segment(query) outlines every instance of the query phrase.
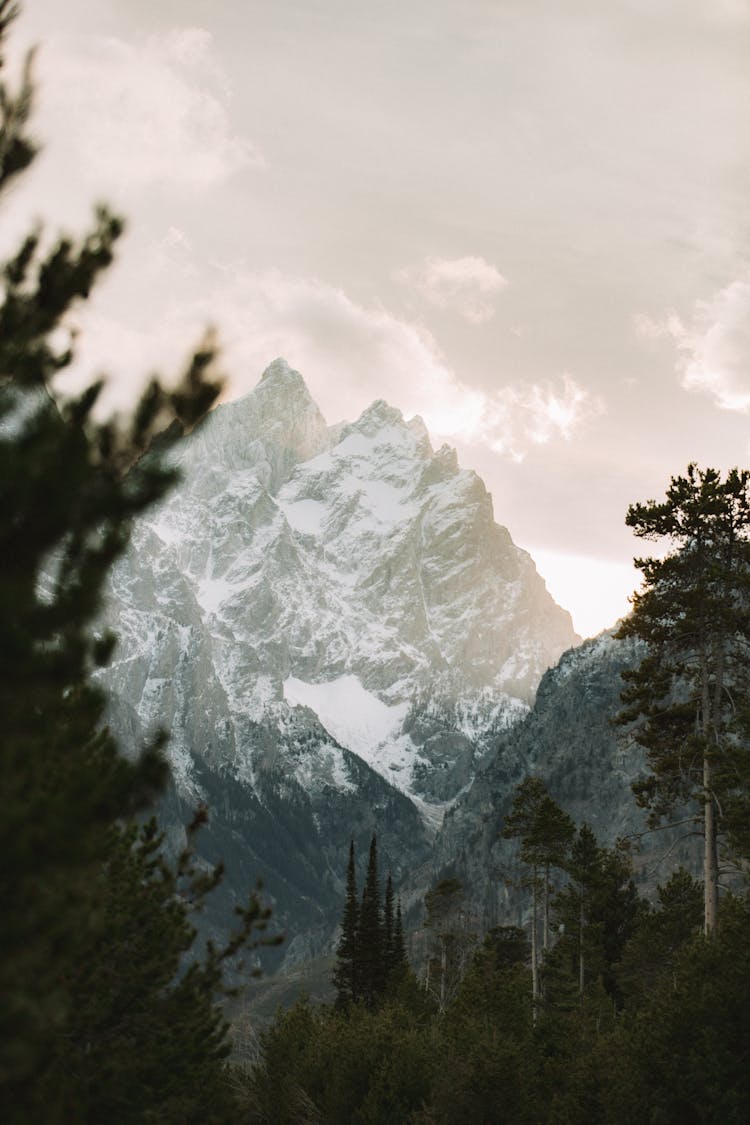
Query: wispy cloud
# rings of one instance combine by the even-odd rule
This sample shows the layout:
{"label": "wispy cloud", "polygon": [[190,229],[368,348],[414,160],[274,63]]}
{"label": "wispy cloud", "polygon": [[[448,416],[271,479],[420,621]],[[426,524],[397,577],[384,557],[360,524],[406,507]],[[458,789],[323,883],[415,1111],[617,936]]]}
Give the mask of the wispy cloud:
{"label": "wispy cloud", "polygon": [[312,393],[330,421],[354,417],[376,398],[383,397],[408,415],[419,413],[436,439],[481,443],[514,460],[522,460],[533,446],[571,438],[576,429],[602,410],[602,403],[569,375],[531,383],[503,381],[492,391],[469,385],[455,373],[429,331],[377,305],[366,306],[351,299],[345,292],[321,280],[275,271],[256,272],[240,268],[218,269],[197,279],[191,269],[188,250],[179,231],[172,230],[154,248],[151,261],[142,264],[150,285],[158,285],[158,271],[181,272],[187,287],[150,323],[146,313],[127,324],[101,306],[82,311],[78,373],[108,369],[114,377],[111,398],[116,402],[132,397],[132,373],[150,371],[156,363],[169,372],[205,323],[216,325],[223,348],[223,365],[229,374],[228,398],[250,390],[269,361],[281,354],[304,374]]}
{"label": "wispy cloud", "polygon": [[264,167],[264,157],[250,140],[233,130],[229,109],[230,90],[213,49],[211,34],[201,27],[178,28],[136,44],[118,38],[84,35],[53,38],[45,44],[41,65],[41,124],[43,133],[67,138],[69,166],[84,174],[96,189],[112,193],[125,183],[129,192],[163,184],[193,189],[210,187],[244,167]]}
{"label": "wispy cloud", "polygon": [[587,418],[603,412],[602,399],[594,398],[568,373],[563,373],[558,379],[541,385],[535,384],[525,393],[521,394],[521,404],[528,412],[530,423],[527,431],[531,440],[538,444],[543,444],[557,436],[569,441],[578,425]]}
{"label": "wispy cloud", "polygon": [[660,321],[641,316],[636,319],[636,332],[645,338],[671,337],[678,351],[678,368],[682,385],[686,390],[710,395],[720,409],[741,412],[750,411],[750,272],[718,291],[712,298],[695,302],[690,320],[686,323],[672,311]]}
{"label": "wispy cloud", "polygon": [[396,273],[397,280],[412,287],[429,303],[439,308],[452,309],[471,323],[481,324],[491,319],[495,315],[494,297],[509,284],[496,267],[481,257],[467,256],[453,259],[429,257],[419,266],[404,268]]}
{"label": "wispy cloud", "polygon": [[567,372],[539,383],[508,383],[485,397],[482,421],[473,437],[483,440],[496,452],[507,455],[518,461],[523,460],[530,447],[560,440],[568,441],[582,425],[604,412],[605,406],[600,396],[593,395]]}

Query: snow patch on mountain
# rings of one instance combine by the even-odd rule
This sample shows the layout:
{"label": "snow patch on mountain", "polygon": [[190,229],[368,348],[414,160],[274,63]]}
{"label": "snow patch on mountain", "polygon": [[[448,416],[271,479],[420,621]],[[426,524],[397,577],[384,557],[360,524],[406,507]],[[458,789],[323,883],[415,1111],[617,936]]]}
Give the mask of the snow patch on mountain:
{"label": "snow patch on mountain", "polygon": [[305,706],[314,711],[321,723],[341,745],[368,761],[374,749],[397,733],[408,711],[408,703],[389,706],[363,687],[357,675],[346,675],[325,683],[307,683],[293,677],[287,678],[283,684],[284,698],[294,706]]}
{"label": "snow patch on mountain", "polygon": [[279,495],[276,501],[291,527],[297,532],[303,535],[319,536],[323,531],[328,513],[328,508],[323,502],[314,499],[286,500],[283,495]]}

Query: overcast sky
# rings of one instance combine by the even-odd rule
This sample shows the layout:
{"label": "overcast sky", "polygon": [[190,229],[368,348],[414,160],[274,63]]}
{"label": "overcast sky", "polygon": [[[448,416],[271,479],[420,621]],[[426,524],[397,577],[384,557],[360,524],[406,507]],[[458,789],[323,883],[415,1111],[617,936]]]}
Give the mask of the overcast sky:
{"label": "overcast sky", "polygon": [[662,495],[669,478],[692,460],[721,467],[750,464],[750,0],[272,0],[26,0],[13,48],[39,43],[37,131],[45,152],[6,210],[0,249],[10,247],[31,216],[42,216],[50,228],[84,229],[94,200],[107,199],[129,218],[117,265],[78,320],[80,371],[107,370],[121,399],[154,367],[174,372],[208,321],[219,329],[230,398],[248,391],[277,354],[301,371],[329,423],[353,417],[378,396],[426,421],[436,443],[456,445],[462,464],[479,471],[494,496],[496,518],[534,556],[551,589],[585,635],[615,622],[636,579],[629,560],[641,549],[622,522],[628,503]]}

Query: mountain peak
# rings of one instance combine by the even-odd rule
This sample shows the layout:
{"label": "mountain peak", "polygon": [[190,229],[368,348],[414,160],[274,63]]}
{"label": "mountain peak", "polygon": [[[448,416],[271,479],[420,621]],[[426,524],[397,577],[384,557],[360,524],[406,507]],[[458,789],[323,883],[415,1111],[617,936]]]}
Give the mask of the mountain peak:
{"label": "mountain peak", "polygon": [[379,430],[389,426],[403,427],[405,425],[402,413],[396,408],[391,406],[382,399],[378,399],[365,409],[351,428],[359,431],[368,435],[373,435]]}
{"label": "mountain peak", "polygon": [[415,415],[406,422],[407,427],[416,439],[421,442],[427,442],[431,450],[431,444],[428,430],[423,418],[419,415]]}
{"label": "mountain peak", "polygon": [[292,368],[284,358],[279,357],[266,367],[258,383],[250,395],[267,417],[287,415],[290,411],[295,413],[312,411],[319,416],[319,410],[312,397],[303,376],[296,370]]}
{"label": "mountain peak", "polygon": [[329,447],[328,428],[301,375],[280,357],[268,365],[256,386],[244,396],[219,405],[190,439],[190,463],[196,465],[202,460],[218,470],[219,466],[228,471],[254,469],[263,485],[274,493],[287,477],[296,463],[310,459]]}
{"label": "mountain peak", "polygon": [[290,366],[286,359],[282,357],[277,357],[265,368],[258,385],[277,385],[281,387],[293,386],[297,388],[303,388],[307,392],[307,387],[301,374]]}

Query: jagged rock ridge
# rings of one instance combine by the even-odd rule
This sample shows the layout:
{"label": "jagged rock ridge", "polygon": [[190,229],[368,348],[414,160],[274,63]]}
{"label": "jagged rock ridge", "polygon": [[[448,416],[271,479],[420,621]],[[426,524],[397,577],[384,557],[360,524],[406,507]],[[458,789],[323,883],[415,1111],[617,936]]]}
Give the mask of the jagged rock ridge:
{"label": "jagged rock ridge", "polygon": [[[281,893],[273,883],[285,831],[318,872],[312,879],[338,893],[349,837],[379,828],[383,851],[396,871],[423,859],[444,811],[473,779],[479,762],[498,733],[525,714],[544,670],[576,639],[569,615],[552,601],[530,558],[493,519],[492,500],[476,474],[460,469],[450,448],[433,451],[425,426],[378,400],[353,423],[328,428],[299,374],[277,359],[247,397],[219,407],[179,450],[182,480],[158,510],[136,524],[131,549],[113,572],[108,617],[120,640],[105,681],[113,694],[113,722],[130,742],[159,724],[168,730],[177,804],[208,798],[214,809],[214,836],[226,835],[257,862],[275,896]],[[319,893],[321,926],[325,930],[326,894],[303,877],[284,907],[290,918]],[[265,850],[257,842],[259,822],[276,841]]]}

